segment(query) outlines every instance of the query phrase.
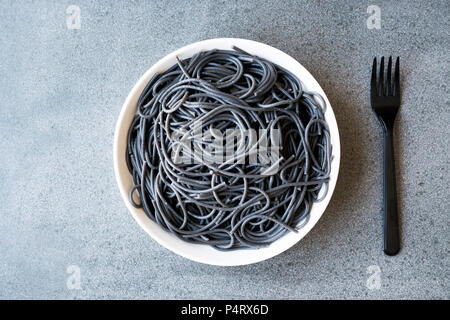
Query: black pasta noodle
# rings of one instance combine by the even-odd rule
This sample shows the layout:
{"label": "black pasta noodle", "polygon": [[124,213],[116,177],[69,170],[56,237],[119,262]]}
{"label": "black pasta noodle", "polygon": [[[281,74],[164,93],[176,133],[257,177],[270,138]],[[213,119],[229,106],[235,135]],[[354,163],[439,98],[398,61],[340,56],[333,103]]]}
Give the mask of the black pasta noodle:
{"label": "black pasta noodle", "polygon": [[[289,231],[295,232],[307,222],[312,204],[326,196],[330,172],[331,152],[329,129],[324,117],[326,103],[319,94],[305,91],[300,80],[289,71],[264,59],[249,54],[238,48],[232,50],[211,50],[198,53],[188,59],[182,60],[164,72],[153,76],[144,89],[138,101],[136,114],[129,129],[126,156],[127,165],[135,183],[129,193],[129,200],[132,205],[143,210],[148,217],[169,232],[185,241],[201,244],[207,244],[221,250],[249,248],[258,248],[269,245]],[[279,129],[280,156],[277,163],[279,169],[269,174],[265,170],[273,164],[248,162],[248,154],[254,152],[254,140],[241,137],[238,141],[247,154],[242,161],[210,161],[212,154],[193,131],[186,130],[201,122],[201,134],[209,132],[214,136],[213,128],[222,134],[231,129],[240,132],[247,130]],[[195,159],[190,163],[177,161],[172,155],[186,143],[195,144],[204,156],[184,152]],[[178,132],[185,136],[177,140],[173,134]]]}

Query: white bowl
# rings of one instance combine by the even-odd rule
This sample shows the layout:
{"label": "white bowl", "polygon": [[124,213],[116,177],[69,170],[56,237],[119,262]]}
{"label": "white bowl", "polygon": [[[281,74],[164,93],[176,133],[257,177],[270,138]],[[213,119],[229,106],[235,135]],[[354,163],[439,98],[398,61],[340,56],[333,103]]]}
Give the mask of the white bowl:
{"label": "white bowl", "polygon": [[[124,202],[134,218],[145,231],[156,241],[173,252],[191,260],[207,264],[225,266],[244,265],[259,262],[275,256],[290,248],[299,241],[312,229],[324,212],[331,198],[337,181],[340,159],[340,143],[338,129],[334,113],[326,96],[319,84],[309,72],[297,61],[285,53],[268,45],[254,41],[235,38],[219,38],[198,42],[188,45],[169,54],[152,66],[139,80],[134,86],[124,103],[115,128],[114,145],[114,166],[116,179]],[[289,70],[301,80],[306,90],[314,91],[322,95],[327,105],[325,118],[328,123],[330,132],[333,156],[331,167],[329,186],[327,196],[320,202],[314,203],[310,212],[310,219],[297,233],[289,232],[265,248],[250,250],[219,251],[207,245],[189,243],[182,241],[163,229],[145,215],[144,210],[135,208],[129,203],[128,193],[133,184],[132,177],[128,171],[125,158],[127,134],[136,110],[136,105],[140,94],[151,77],[157,72],[162,72],[176,63],[176,57],[183,58],[188,58],[197,52],[213,49],[232,49],[232,46],[236,46],[250,53],[266,59]]]}

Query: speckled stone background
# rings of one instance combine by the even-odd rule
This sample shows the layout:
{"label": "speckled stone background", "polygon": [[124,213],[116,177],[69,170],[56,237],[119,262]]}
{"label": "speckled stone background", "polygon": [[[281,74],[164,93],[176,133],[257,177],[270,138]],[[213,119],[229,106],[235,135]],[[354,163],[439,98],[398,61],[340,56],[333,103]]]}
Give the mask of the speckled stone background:
{"label": "speckled stone background", "polygon": [[[450,112],[448,87],[450,38],[449,31],[450,2],[446,1],[96,1],[28,1],[0,0],[0,298],[148,298],[152,299],[219,298],[279,299],[352,298],[375,299],[450,298],[449,249],[449,188]],[[138,225],[127,211],[117,188],[113,170],[112,149],[114,128],[122,103],[135,82],[152,64],[171,51],[195,41],[216,37],[239,37],[261,41],[285,51],[300,61],[317,79],[327,94],[337,117],[342,143],[341,171],[334,196],[326,212],[315,228],[297,245],[279,256],[258,264],[240,267],[216,267],[195,263],[175,255],[154,242]],[[402,219],[403,248],[399,256],[389,257],[382,253],[381,207],[382,203],[382,131],[369,106],[369,79],[373,55],[401,55],[403,102],[396,126],[396,152],[399,196]],[[66,26],[66,7],[77,4],[81,10],[81,28],[73,31]],[[381,10],[381,29],[367,29],[368,5],[378,5]],[[79,266],[81,288],[72,290],[66,286],[71,265]],[[379,289],[366,285],[371,273],[369,266],[379,266],[381,285]]]}

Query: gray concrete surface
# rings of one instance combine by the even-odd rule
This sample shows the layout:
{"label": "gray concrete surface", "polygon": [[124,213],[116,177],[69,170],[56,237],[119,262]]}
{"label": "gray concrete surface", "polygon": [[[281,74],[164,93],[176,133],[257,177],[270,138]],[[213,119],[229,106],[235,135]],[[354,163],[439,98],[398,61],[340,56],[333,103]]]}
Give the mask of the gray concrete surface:
{"label": "gray concrete surface", "polygon": [[[26,1],[0,0],[0,298],[26,299],[49,298],[151,298],[249,298],[298,299],[323,298],[404,299],[450,299],[449,260],[449,131],[450,115],[448,86],[449,74],[449,24],[450,6],[448,1],[125,1]],[[198,264],[175,255],[151,240],[131,217],[120,197],[113,173],[112,146],[115,123],[124,99],[135,82],[152,64],[169,52],[195,41],[215,37],[242,37],[264,42],[283,50],[297,59],[317,78],[327,94],[337,116],[342,142],[342,164],[337,188],[327,211],[312,232],[296,246],[277,257],[255,265],[225,268]],[[399,195],[402,218],[403,249],[397,257],[386,257],[381,250],[382,155],[381,129],[368,104],[370,67],[373,55],[401,55],[402,68],[403,104],[396,126],[396,148]],[[66,9],[71,3],[81,8],[81,28],[73,31],[66,26]],[[378,5],[381,10],[381,29],[367,29],[368,5]],[[68,289],[67,282],[72,275],[66,270],[73,264],[80,269],[80,289]],[[379,266],[380,289],[366,284],[377,275],[368,266]]]}

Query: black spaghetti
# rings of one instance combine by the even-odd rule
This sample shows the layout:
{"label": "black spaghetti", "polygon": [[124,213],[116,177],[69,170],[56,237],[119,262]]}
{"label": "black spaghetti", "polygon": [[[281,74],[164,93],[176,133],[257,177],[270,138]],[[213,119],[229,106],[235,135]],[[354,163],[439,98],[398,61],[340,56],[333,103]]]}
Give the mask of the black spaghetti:
{"label": "black spaghetti", "polygon": [[[143,209],[148,217],[170,233],[188,242],[210,245],[221,250],[263,247],[282,237],[288,230],[295,232],[307,222],[312,204],[326,196],[330,173],[331,151],[329,129],[324,117],[326,104],[320,94],[305,91],[301,81],[289,71],[266,60],[234,48],[234,50],[212,50],[198,53],[188,59],[182,60],[164,72],[153,76],[144,89],[137,103],[137,111],[128,133],[126,161],[134,182],[129,194],[129,200],[133,206]],[[212,151],[204,136],[218,138],[231,131],[237,132],[237,143],[230,149],[216,143],[217,150],[230,150],[234,160],[212,161],[217,154]],[[268,139],[270,145],[279,144],[279,155],[275,161],[269,162],[273,152],[262,153],[254,146],[261,141],[243,133],[250,132],[272,132],[276,129],[279,134]],[[199,130],[192,130],[197,124]],[[252,157],[258,161],[248,161]]]}

